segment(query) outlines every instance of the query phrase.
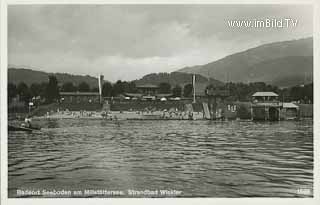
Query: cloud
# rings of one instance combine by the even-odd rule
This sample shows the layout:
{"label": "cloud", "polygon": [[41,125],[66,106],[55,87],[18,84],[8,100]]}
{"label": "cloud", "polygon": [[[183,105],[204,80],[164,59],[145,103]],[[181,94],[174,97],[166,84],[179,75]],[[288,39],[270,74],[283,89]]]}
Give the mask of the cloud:
{"label": "cloud", "polygon": [[[230,54],[269,42],[312,36],[312,7],[305,5],[156,5],[10,5],[8,12],[8,45],[9,63],[16,65],[27,65],[31,67],[37,67],[45,71],[54,72],[68,72],[78,74],[87,74],[94,75],[101,73],[105,75],[107,79],[114,81],[118,79],[129,80],[138,78],[145,74],[152,72],[169,72],[182,67],[208,63]],[[293,29],[235,29],[227,27],[227,20],[238,19],[257,19],[266,17],[273,18],[291,17],[299,20],[298,28]]]}

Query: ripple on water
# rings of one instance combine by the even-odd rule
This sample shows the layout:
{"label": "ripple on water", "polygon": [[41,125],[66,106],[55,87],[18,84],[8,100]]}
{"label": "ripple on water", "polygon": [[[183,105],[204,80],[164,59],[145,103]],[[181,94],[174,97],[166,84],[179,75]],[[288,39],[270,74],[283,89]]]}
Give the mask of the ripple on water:
{"label": "ripple on water", "polygon": [[313,188],[313,124],[311,120],[274,123],[232,122],[186,121],[121,121],[120,126],[108,121],[98,120],[65,119],[57,121],[46,121],[42,122],[44,128],[42,133],[32,133],[10,132],[8,142],[9,197],[15,197],[15,188],[47,186],[51,188],[85,189],[90,187],[96,189],[125,190],[130,189],[174,189],[183,191],[183,196],[226,197],[298,197],[311,197],[313,194],[297,195],[297,188]]}

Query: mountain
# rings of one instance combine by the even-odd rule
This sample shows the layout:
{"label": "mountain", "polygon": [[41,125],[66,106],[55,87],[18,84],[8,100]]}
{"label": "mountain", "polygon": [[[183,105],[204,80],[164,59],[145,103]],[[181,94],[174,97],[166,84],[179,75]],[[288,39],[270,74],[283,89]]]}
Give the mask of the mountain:
{"label": "mountain", "polygon": [[250,77],[255,79],[255,81],[266,82],[266,83],[276,85],[282,87],[288,87],[302,84],[312,82],[313,74],[313,56],[290,56],[261,62],[254,65],[249,68]]}
{"label": "mountain", "polygon": [[16,68],[9,68],[8,71],[8,82],[10,82],[16,84],[23,82],[27,84],[29,86],[33,83],[34,83],[48,82],[48,76],[50,75],[54,75],[56,76],[59,83],[60,84],[62,84],[66,82],[71,82],[75,85],[77,85],[81,83],[81,82],[85,82],[89,84],[91,88],[99,87],[98,86],[98,79],[94,77],[86,75],[86,76],[79,75],[75,75],[64,73],[48,73],[40,71],[30,70],[32,69]]}
{"label": "mountain", "polygon": [[[308,83],[312,81],[313,71],[313,38],[305,38],[305,39],[277,42],[263,45],[230,55],[216,61],[203,65],[182,68],[177,72],[195,73],[224,81],[241,82],[256,82],[261,81],[284,87],[286,87],[299,84],[303,82]],[[308,82],[304,82],[307,78]]]}
{"label": "mountain", "polygon": [[[173,72],[171,73],[152,73],[144,76],[140,79],[139,80],[135,80],[136,85],[147,84],[159,84],[163,82],[169,83],[172,87],[178,85],[183,86],[187,84],[192,84],[192,78],[193,74],[178,72]],[[219,85],[223,85],[223,82],[216,80],[212,78],[207,78],[198,74],[196,74],[196,83],[199,84],[205,84],[210,85],[208,84]]]}
{"label": "mountain", "polygon": [[[82,82],[85,82],[89,84],[91,88],[98,87],[98,79],[94,77],[86,75],[86,76],[68,74],[66,73],[48,73],[41,71],[37,71],[29,69],[19,68],[8,68],[8,82],[16,84],[23,82],[29,86],[34,83],[48,82],[48,75],[55,75],[60,85],[67,82],[72,82],[75,86]],[[137,85],[146,84],[159,84],[163,82],[169,83],[172,87],[176,85],[184,86],[186,84],[192,83],[192,74],[177,72],[173,72],[171,73],[154,73],[143,76],[142,78],[134,81]],[[207,78],[197,74],[196,77],[196,82],[198,86],[206,86],[210,84],[219,85],[223,85],[222,82],[211,78]]]}

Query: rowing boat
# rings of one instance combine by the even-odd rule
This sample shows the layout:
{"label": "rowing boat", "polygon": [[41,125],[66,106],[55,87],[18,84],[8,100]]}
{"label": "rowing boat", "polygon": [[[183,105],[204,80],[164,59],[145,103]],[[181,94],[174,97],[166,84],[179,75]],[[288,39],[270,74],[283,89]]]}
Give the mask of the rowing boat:
{"label": "rowing boat", "polygon": [[24,131],[31,132],[36,130],[40,130],[42,128],[38,127],[30,127],[18,126],[8,125],[8,131]]}

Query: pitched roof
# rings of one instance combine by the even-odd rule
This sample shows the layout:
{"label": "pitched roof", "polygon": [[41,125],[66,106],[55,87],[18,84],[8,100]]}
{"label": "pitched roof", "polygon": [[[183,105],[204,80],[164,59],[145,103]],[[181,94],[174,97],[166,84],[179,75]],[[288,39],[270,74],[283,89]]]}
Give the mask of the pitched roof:
{"label": "pitched roof", "polygon": [[261,97],[266,96],[275,97],[279,96],[275,93],[273,92],[257,92],[255,93],[251,96],[256,97]]}

